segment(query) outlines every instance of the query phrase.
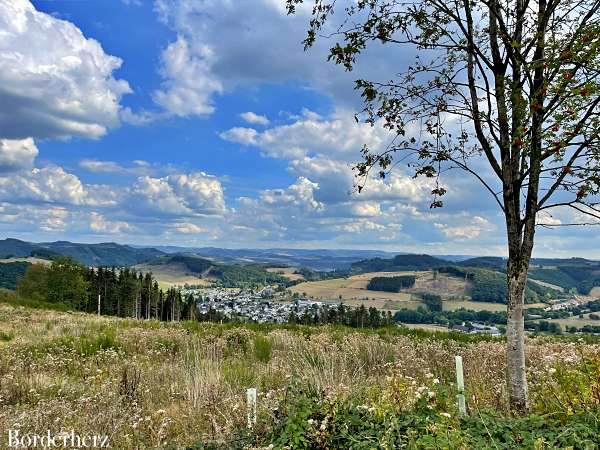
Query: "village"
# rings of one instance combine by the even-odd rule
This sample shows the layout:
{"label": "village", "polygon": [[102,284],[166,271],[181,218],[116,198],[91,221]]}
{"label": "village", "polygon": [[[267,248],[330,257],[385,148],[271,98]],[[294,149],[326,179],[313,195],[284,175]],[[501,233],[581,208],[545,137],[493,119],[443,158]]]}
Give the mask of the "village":
{"label": "village", "polygon": [[337,307],[337,302],[315,301],[303,298],[293,298],[292,301],[286,301],[286,292],[278,292],[270,285],[256,291],[249,291],[232,288],[210,287],[212,288],[186,287],[181,291],[186,297],[191,295],[195,298],[199,314],[208,315],[211,311],[220,313],[229,320],[247,320],[258,323],[287,323],[292,315],[299,319],[308,314],[314,314],[326,308]]}

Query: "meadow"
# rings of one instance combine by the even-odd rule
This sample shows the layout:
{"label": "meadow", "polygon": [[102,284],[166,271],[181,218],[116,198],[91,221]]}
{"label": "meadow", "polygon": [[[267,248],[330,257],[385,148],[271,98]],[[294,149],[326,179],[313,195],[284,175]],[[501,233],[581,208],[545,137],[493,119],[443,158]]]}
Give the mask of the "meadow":
{"label": "meadow", "polygon": [[[404,308],[415,309],[424,305],[417,296],[422,293],[439,294],[444,301],[444,310],[452,311],[462,308],[478,311],[482,310],[493,311],[506,311],[506,305],[498,303],[479,301],[471,301],[466,294],[469,287],[469,282],[459,278],[431,271],[406,271],[402,272],[371,272],[355,275],[345,278],[338,278],[307,282],[303,282],[289,288],[291,292],[319,300],[343,300],[345,304],[352,306],[359,306],[363,304],[368,307],[373,306],[379,309],[394,311]],[[366,289],[369,282],[373,277],[391,277],[400,275],[416,275],[416,281],[414,287],[395,292],[374,291]]]}
{"label": "meadow", "polygon": [[[598,432],[600,397],[600,346],[596,343],[540,338],[528,338],[527,354],[533,415],[523,418],[510,418],[504,384],[504,341],[487,338],[393,328],[360,331],[337,327],[214,324],[193,322],[174,323],[113,318],[0,304],[0,431],[3,437],[8,429],[18,429],[24,433],[77,429],[78,433],[109,434],[112,449],[183,448],[399,448],[488,448],[475,442],[489,442],[489,448],[553,448],[558,444],[575,448],[596,448],[592,437]],[[454,356],[460,354],[464,359],[469,417],[460,420],[455,407]],[[258,388],[258,420],[252,431],[246,428],[246,388]]]}

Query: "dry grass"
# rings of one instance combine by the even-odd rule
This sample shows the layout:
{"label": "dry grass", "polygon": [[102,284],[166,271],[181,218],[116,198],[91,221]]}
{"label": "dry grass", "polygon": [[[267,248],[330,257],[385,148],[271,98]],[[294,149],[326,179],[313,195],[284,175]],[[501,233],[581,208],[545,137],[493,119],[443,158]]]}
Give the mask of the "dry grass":
{"label": "dry grass", "polygon": [[288,279],[292,281],[304,280],[304,276],[300,274],[295,273],[297,269],[293,267],[277,267],[275,268],[267,268],[266,271],[269,272],[279,274]]}
{"label": "dry grass", "polygon": [[443,302],[443,309],[446,311],[453,311],[458,309],[463,308],[471,310],[479,311],[483,310],[496,312],[501,311],[506,311],[506,305],[504,304],[485,302],[474,301],[464,300],[449,300]]}
{"label": "dry grass", "polygon": [[341,296],[343,300],[347,301],[376,300],[382,300],[411,301],[412,297],[410,293],[404,292],[397,293],[376,291],[371,291],[366,289],[368,283],[371,278],[378,276],[393,276],[403,274],[414,274],[414,272],[372,272],[353,276],[346,278],[341,278],[301,283],[290,288],[292,292],[302,294],[306,293],[310,297],[317,299],[332,300],[337,300]]}
{"label": "dry grass", "polygon": [[[461,308],[476,310],[499,311],[507,310],[505,305],[495,303],[463,300],[468,284],[465,280],[439,273],[435,275],[431,270],[422,272],[374,272],[356,275],[350,277],[300,283],[290,288],[292,292],[322,300],[337,300],[341,297],[345,304],[352,306],[359,306],[363,304],[367,307],[373,306],[379,309],[392,311],[404,308],[415,309],[424,304],[416,297],[421,293],[430,293],[442,296],[445,310],[455,310]],[[399,275],[416,275],[415,286],[398,293],[377,291],[372,291],[367,289],[368,282],[374,277],[391,276]]]}
{"label": "dry grass", "polygon": [[[395,334],[380,335],[330,327],[292,330],[274,328],[261,331],[210,324],[163,323],[99,317],[76,313],[62,313],[15,308],[0,304],[0,331],[9,338],[0,341],[0,432],[3,436],[8,428],[19,428],[22,433],[75,428],[79,434],[108,433],[111,437],[111,448],[123,449],[163,448],[168,442],[174,449],[207,441],[224,443],[246,424],[245,389],[254,385],[259,391],[259,419],[257,431],[262,433],[292,385],[314,393],[359,392],[385,383],[392,370],[407,376],[420,377],[429,372],[451,387],[455,354],[462,354],[465,363],[466,380],[470,404],[506,412],[506,398],[504,390],[504,343],[497,341],[464,344],[451,340],[417,339]],[[528,341],[527,354],[532,396],[541,395],[543,388],[535,383],[557,362],[577,362],[585,355],[600,354],[599,346],[536,339]]]}
{"label": "dry grass", "polygon": [[157,280],[161,288],[166,289],[173,286],[184,286],[185,284],[192,285],[208,286],[212,284],[212,279],[205,279],[190,273],[184,265],[171,263],[172,264],[164,265],[141,264],[135,265],[135,269],[144,273],[151,272],[156,280]]}

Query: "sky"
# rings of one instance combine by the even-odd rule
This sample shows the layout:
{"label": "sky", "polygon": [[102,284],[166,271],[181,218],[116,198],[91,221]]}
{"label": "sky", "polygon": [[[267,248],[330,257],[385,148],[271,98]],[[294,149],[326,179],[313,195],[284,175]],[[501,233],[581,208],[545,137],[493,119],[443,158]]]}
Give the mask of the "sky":
{"label": "sky", "polygon": [[[408,168],[398,165],[386,180],[370,179],[361,194],[356,193],[352,165],[360,160],[360,150],[365,143],[374,149],[384,149],[392,137],[381,127],[355,123],[354,115],[362,107],[352,82],[358,78],[388,79],[410,63],[412,55],[402,48],[374,47],[361,56],[356,71],[348,72],[326,61],[329,42],[321,39],[309,52],[302,47],[310,12],[302,8],[292,17],[286,15],[283,0],[0,0],[0,236],[35,241],[113,242],[146,245],[217,246],[221,247],[354,248],[439,254],[506,255],[503,215],[476,182],[463,173],[449,174],[445,184],[449,191],[444,208],[430,210],[432,183],[414,178]],[[538,231],[535,256],[599,257],[595,228],[562,227]]]}

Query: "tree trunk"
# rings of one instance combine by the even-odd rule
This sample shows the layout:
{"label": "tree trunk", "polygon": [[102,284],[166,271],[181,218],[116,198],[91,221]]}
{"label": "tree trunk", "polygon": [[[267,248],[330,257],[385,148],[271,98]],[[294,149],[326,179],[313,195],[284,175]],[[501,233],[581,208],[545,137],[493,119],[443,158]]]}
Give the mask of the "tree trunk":
{"label": "tree trunk", "polygon": [[528,263],[521,260],[509,257],[507,268],[507,372],[507,382],[510,406],[515,412],[524,413],[528,408],[528,391],[526,373],[524,333],[524,320],[523,309]]}

